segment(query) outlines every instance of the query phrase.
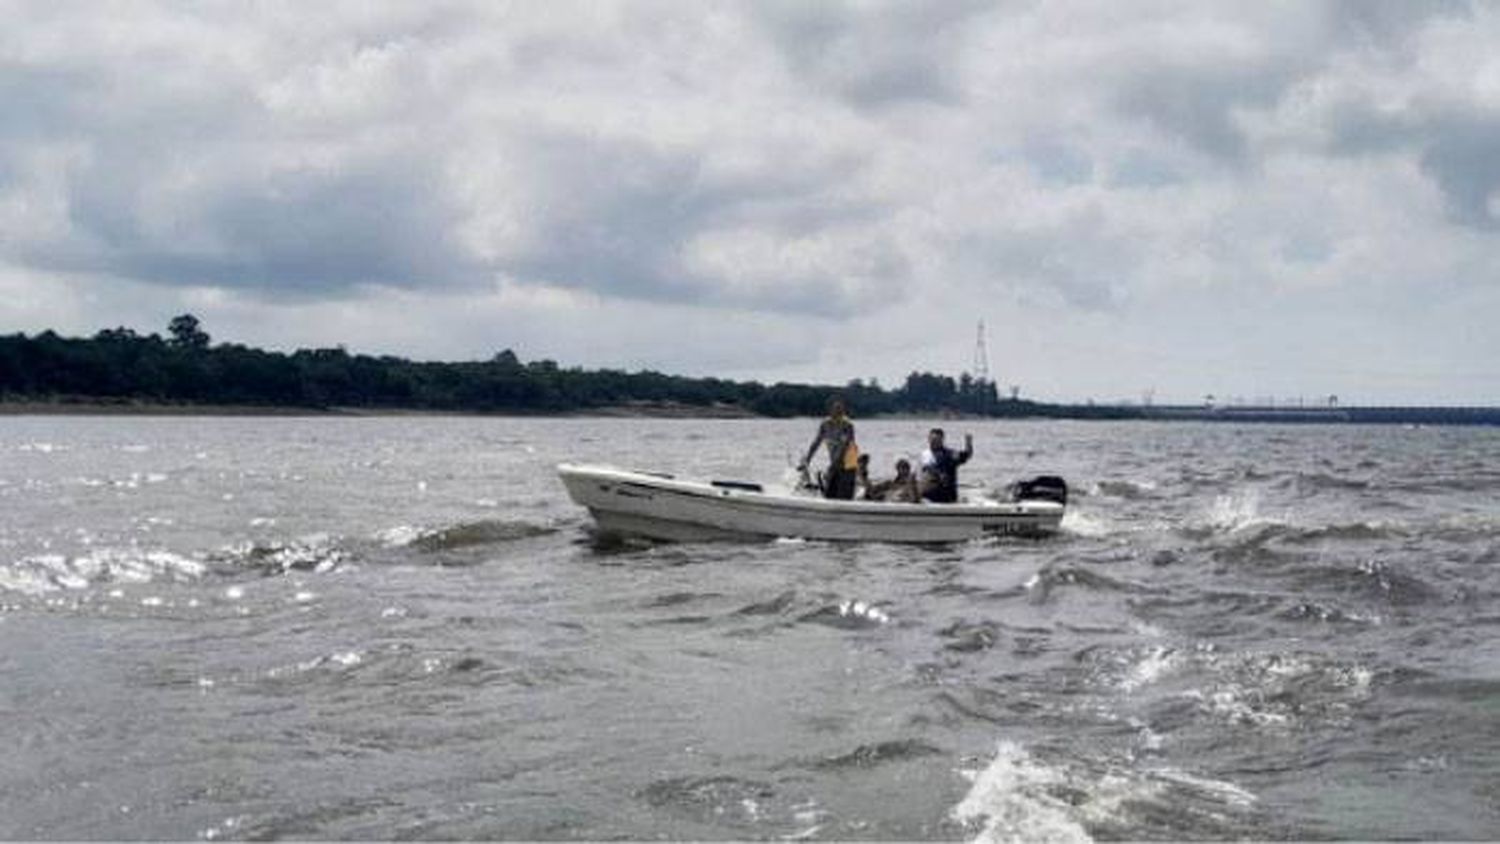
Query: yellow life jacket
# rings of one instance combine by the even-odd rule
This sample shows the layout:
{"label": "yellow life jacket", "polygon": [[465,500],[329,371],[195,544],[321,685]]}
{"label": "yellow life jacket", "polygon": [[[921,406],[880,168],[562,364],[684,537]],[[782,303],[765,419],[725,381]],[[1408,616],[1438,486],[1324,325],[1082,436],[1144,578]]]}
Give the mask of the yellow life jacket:
{"label": "yellow life jacket", "polygon": [[842,468],[851,471],[858,469],[858,459],[860,453],[857,444],[851,441],[845,451],[843,457],[842,464]]}

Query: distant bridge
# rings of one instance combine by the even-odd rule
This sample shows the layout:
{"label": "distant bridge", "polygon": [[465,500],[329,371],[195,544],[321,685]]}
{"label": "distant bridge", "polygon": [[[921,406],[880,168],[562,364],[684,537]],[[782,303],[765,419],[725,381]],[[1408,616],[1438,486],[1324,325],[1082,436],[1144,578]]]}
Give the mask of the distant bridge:
{"label": "distant bridge", "polygon": [[1431,425],[1500,425],[1500,407],[1372,407],[1350,406],[1326,407],[1262,406],[1181,406],[1162,405],[1129,408],[1137,418],[1237,422],[1394,424]]}

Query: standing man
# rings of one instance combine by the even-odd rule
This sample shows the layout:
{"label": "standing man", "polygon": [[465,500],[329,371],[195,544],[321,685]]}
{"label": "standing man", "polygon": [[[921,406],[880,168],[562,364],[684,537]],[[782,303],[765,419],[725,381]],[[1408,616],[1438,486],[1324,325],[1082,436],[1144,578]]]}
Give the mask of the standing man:
{"label": "standing man", "polygon": [[830,465],[823,477],[822,489],[825,498],[850,500],[854,496],[858,454],[853,423],[848,418],[846,408],[842,399],[834,396],[828,404],[828,417],[821,422],[816,436],[798,467],[799,471],[806,470],[820,443],[826,444]]}
{"label": "standing man", "polygon": [[940,428],[932,428],[929,433],[927,450],[921,455],[920,464],[922,499],[937,503],[953,503],[957,501],[957,468],[972,457],[972,436],[966,433],[964,449],[956,454],[944,444],[944,431]]}

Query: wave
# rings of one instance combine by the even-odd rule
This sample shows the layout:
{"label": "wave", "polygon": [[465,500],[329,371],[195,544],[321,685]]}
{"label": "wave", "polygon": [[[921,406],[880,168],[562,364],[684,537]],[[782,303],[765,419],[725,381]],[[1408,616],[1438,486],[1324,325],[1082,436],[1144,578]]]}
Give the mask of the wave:
{"label": "wave", "polygon": [[279,693],[291,688],[402,687],[442,695],[444,689],[488,687],[498,683],[523,688],[555,689],[564,685],[595,680],[605,676],[602,672],[552,656],[519,656],[493,660],[463,651],[440,653],[416,650],[405,643],[370,648],[352,647],[337,648],[296,661],[217,675],[195,676],[168,673],[159,681],[163,685],[193,684],[202,689],[233,687]]}
{"label": "wave", "polygon": [[1406,537],[1410,535],[1409,529],[1397,523],[1384,521],[1360,521],[1304,527],[1287,527],[1279,538],[1290,543],[1301,544],[1330,541],[1334,542],[1347,541],[1351,542],[1368,541]]}
{"label": "wave", "polygon": [[1381,489],[1393,492],[1426,494],[1491,492],[1500,489],[1500,474],[1490,470],[1476,470],[1460,474],[1428,474],[1400,476],[1381,483]]}
{"label": "wave", "polygon": [[274,576],[296,571],[323,573],[332,571],[353,558],[351,551],[339,540],[326,534],[314,534],[284,542],[266,541],[244,542],[225,547],[206,556],[206,564],[216,574],[233,576],[248,572],[258,573],[263,576]]}
{"label": "wave", "polygon": [[1381,623],[1379,616],[1369,616],[1347,611],[1335,606],[1315,601],[1300,601],[1277,613],[1276,617],[1284,621],[1321,623],[1326,624],[1344,624],[1377,625]]}
{"label": "wave", "polygon": [[1135,769],[1128,759],[1123,763],[1100,760],[1042,761],[1014,742],[1001,742],[992,760],[982,770],[962,772],[973,782],[968,792],[949,814],[957,821],[979,829],[974,841],[993,842],[1033,841],[1086,842],[1099,838],[1198,839],[1250,837],[1265,828],[1256,816],[1258,796],[1236,783],[1193,774],[1175,768]]}
{"label": "wave", "polygon": [[356,556],[341,540],[322,533],[285,541],[245,541],[205,553],[184,554],[162,549],[100,547],[75,557],[61,554],[34,555],[0,566],[0,590],[34,596],[62,590],[84,590],[99,584],[140,584],[166,581],[180,583],[198,581],[206,575],[233,577],[256,574],[267,578],[293,572],[331,573]]}
{"label": "wave", "polygon": [[900,739],[869,744],[863,744],[844,754],[823,758],[811,763],[810,767],[821,770],[866,769],[889,763],[910,759],[943,754],[939,748],[917,739]]}
{"label": "wave", "polygon": [[1321,654],[1304,652],[1227,653],[1206,642],[1195,645],[1118,648],[1099,646],[1085,649],[1074,658],[1086,667],[1090,683],[1150,702],[1152,728],[1165,733],[1204,719],[1259,728],[1289,728],[1313,719],[1341,717],[1353,706],[1368,698],[1375,675],[1362,665],[1335,661]]}
{"label": "wave", "polygon": [[1270,516],[1262,512],[1261,497],[1259,492],[1252,490],[1246,490],[1217,496],[1205,514],[1204,523],[1212,532],[1223,533],[1232,533],[1260,527],[1286,524],[1286,519]]}
{"label": "wave", "polygon": [[1087,796],[1087,791],[1081,791],[1064,770],[1039,762],[1020,746],[1011,742],[1001,742],[992,760],[983,770],[965,772],[973,784],[967,794],[949,813],[960,823],[981,827],[974,841],[995,842],[1090,842],[1094,840],[1085,828],[1080,795]]}
{"label": "wave", "polygon": [[890,615],[876,603],[856,599],[842,601],[837,604],[828,604],[801,616],[798,620],[821,624],[842,629],[862,629],[881,626],[890,622]]}
{"label": "wave", "polygon": [[718,824],[726,822],[748,825],[760,820],[762,803],[775,797],[775,790],[769,783],[730,776],[712,776],[708,777],[677,777],[655,781],[636,793],[638,797],[654,807],[685,815],[695,820]]}
{"label": "wave", "polygon": [[1137,500],[1154,496],[1158,488],[1154,482],[1146,481],[1114,480],[1100,480],[1083,488],[1086,494],[1092,496],[1118,498],[1128,500]]}
{"label": "wave", "polygon": [[1372,482],[1366,479],[1333,475],[1315,472],[1300,472],[1291,477],[1291,486],[1301,495],[1314,495],[1325,492],[1361,492],[1372,488]]}
{"label": "wave", "polygon": [[1437,525],[1423,533],[1430,538],[1459,543],[1486,542],[1493,548],[1500,539],[1500,517],[1492,513],[1474,513],[1459,513],[1444,517]]}
{"label": "wave", "polygon": [[752,603],[736,610],[736,615],[781,615],[793,606],[797,593],[793,590],[787,590],[773,598],[766,601]]}
{"label": "wave", "polygon": [[556,526],[525,521],[499,520],[481,520],[440,527],[397,526],[376,535],[388,547],[408,547],[420,551],[430,553],[458,550],[476,546],[506,543],[553,534],[560,530]]}
{"label": "wave", "polygon": [[1118,592],[1134,594],[1152,594],[1160,591],[1155,588],[1107,576],[1079,566],[1049,565],[1036,572],[1024,584],[1030,603],[1037,604],[1051,602],[1055,591],[1064,587],[1076,587],[1093,592]]}
{"label": "wave", "polygon": [[960,621],[938,631],[939,636],[951,640],[943,646],[946,650],[963,653],[977,652],[991,648],[999,638],[999,626],[993,622],[983,621],[975,623]]}
{"label": "wave", "polygon": [[1200,711],[1216,719],[1257,728],[1273,727],[1288,728],[1300,723],[1345,712],[1351,704],[1367,698],[1374,675],[1362,666],[1333,663],[1318,655],[1287,653],[1252,654],[1226,658],[1210,653],[1201,654],[1201,665],[1210,672],[1212,679],[1206,685],[1183,692],[1183,698],[1194,702]]}
{"label": "wave", "polygon": [[1059,528],[1063,533],[1084,538],[1105,538],[1120,532],[1119,526],[1109,519],[1098,514],[1085,512],[1074,506],[1069,506],[1064,512]]}
{"label": "wave", "polygon": [[692,603],[696,601],[721,597],[720,593],[706,592],[685,592],[669,592],[647,599],[642,603],[642,607],[648,609],[670,608]]}
{"label": "wave", "polygon": [[34,596],[64,590],[83,590],[100,583],[146,583],[165,579],[175,582],[197,581],[207,568],[199,561],[164,550],[145,550],[133,548],[99,548],[81,556],[71,557],[59,554],[34,555],[0,567],[0,590]]}
{"label": "wave", "polygon": [[1442,590],[1419,577],[1402,571],[1379,559],[1368,559],[1356,565],[1331,566],[1327,565],[1312,565],[1299,568],[1293,577],[1294,582],[1303,592],[1314,589],[1331,590],[1360,597],[1382,604],[1398,607],[1440,602],[1448,598]]}

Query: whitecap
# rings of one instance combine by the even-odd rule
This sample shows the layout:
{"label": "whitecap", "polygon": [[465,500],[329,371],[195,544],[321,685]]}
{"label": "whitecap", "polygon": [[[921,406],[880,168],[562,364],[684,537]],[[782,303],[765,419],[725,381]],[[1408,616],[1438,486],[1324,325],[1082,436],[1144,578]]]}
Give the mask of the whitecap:
{"label": "whitecap", "polygon": [[1121,689],[1128,692],[1150,685],[1177,668],[1181,662],[1180,654],[1173,648],[1157,647],[1149,650],[1141,660],[1134,664],[1120,683]]}
{"label": "whitecap", "polygon": [[1230,685],[1208,691],[1190,690],[1183,695],[1198,702],[1203,710],[1232,722],[1264,727],[1269,726],[1284,726],[1290,723],[1291,717],[1286,713],[1260,708],[1252,703],[1253,696],[1237,685]]}
{"label": "whitecap", "polygon": [[1001,742],[993,759],[985,769],[969,774],[973,783],[968,793],[950,812],[960,823],[982,823],[981,833],[973,840],[984,842],[1088,842],[1093,840],[1078,819],[1076,808],[1051,793],[1068,783],[1064,772],[1038,762],[1020,746],[1011,742]]}
{"label": "whitecap", "polygon": [[378,532],[374,537],[387,547],[395,548],[408,546],[432,532],[430,529],[412,525],[400,525]]}
{"label": "whitecap", "polygon": [[228,546],[210,556],[211,560],[228,564],[233,567],[254,567],[269,573],[283,574],[295,570],[309,570],[319,573],[333,571],[348,561],[349,553],[327,534],[319,533],[301,537],[286,544],[243,542]]}
{"label": "whitecap", "polygon": [[199,837],[205,840],[212,841],[224,838],[240,838],[244,835],[238,831],[247,818],[243,816],[233,816],[212,827],[199,831]]}
{"label": "whitecap", "polygon": [[1261,513],[1261,496],[1257,490],[1244,490],[1232,494],[1218,495],[1206,514],[1206,520],[1209,527],[1218,530],[1232,533],[1255,527],[1266,525],[1283,524],[1284,520]]}
{"label": "whitecap", "polygon": [[1069,507],[1065,511],[1059,528],[1066,533],[1086,538],[1100,538],[1109,536],[1119,532],[1119,528],[1106,518],[1093,514],[1085,512],[1076,507]]}
{"label": "whitecap", "polygon": [[85,554],[71,558],[58,554],[33,555],[0,568],[0,588],[33,595],[59,590],[81,590],[100,582],[143,583],[166,579],[177,583],[198,579],[206,569],[201,562],[166,551],[128,548],[96,548]]}
{"label": "whitecap", "polygon": [[853,619],[860,619],[879,624],[884,624],[890,621],[889,615],[877,606],[861,600],[846,600],[839,604],[838,611],[841,616]]}

